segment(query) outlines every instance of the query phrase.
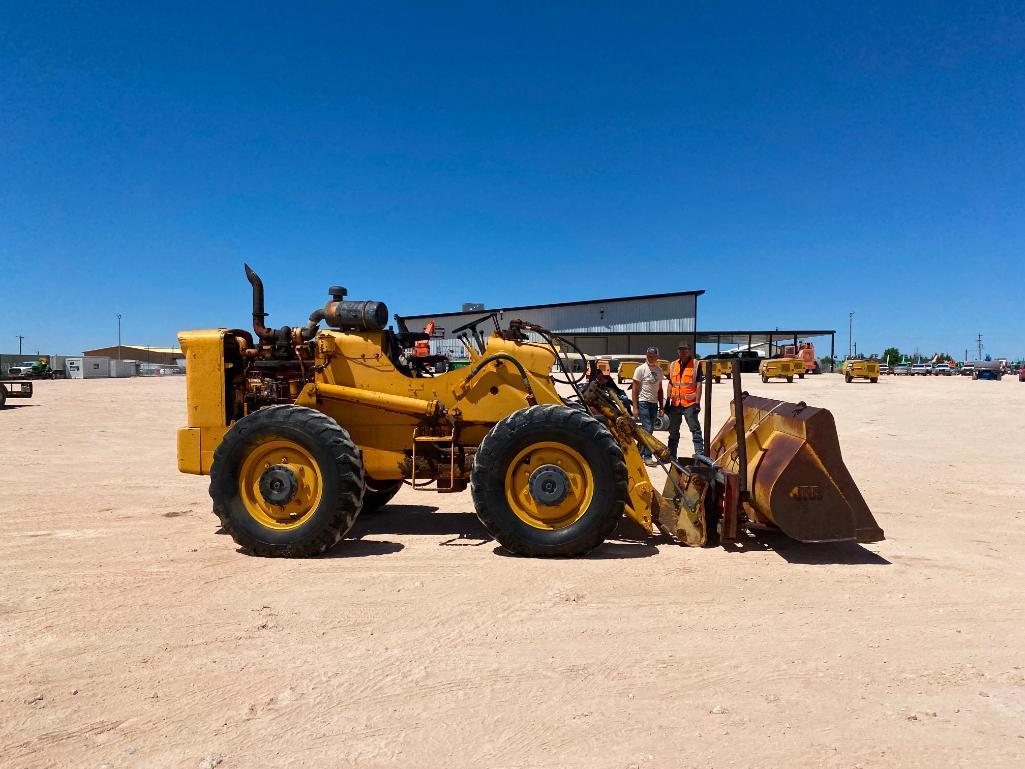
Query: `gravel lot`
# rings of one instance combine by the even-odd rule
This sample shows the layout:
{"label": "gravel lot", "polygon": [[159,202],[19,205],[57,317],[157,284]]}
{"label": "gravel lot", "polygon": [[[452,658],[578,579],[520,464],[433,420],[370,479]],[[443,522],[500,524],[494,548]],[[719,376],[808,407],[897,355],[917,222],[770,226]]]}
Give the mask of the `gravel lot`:
{"label": "gravel lot", "polygon": [[[246,557],[216,527],[204,479],[176,471],[174,429],[185,420],[183,378],[40,382],[33,401],[0,412],[0,458],[5,469],[0,511],[9,528],[0,542],[0,766],[7,767],[300,767],[849,767],[1022,767],[1025,763],[1025,384],[950,378],[885,378],[874,386],[825,375],[789,384],[745,380],[746,390],[833,409],[847,463],[888,539],[869,546],[805,546],[766,536],[739,552],[683,549],[656,537],[645,543],[611,542],[585,560],[545,561],[507,557],[489,541],[473,513],[470,497],[403,490],[390,510],[364,521],[327,557],[297,562]],[[728,384],[723,382],[713,423],[722,422]]]}

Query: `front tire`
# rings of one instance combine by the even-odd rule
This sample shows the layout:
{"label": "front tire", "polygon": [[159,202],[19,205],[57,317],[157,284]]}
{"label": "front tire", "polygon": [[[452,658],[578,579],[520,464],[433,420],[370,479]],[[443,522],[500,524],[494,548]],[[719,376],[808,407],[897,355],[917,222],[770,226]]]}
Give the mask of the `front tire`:
{"label": "front tire", "polygon": [[850,383],[853,381],[853,377],[849,374],[845,374],[845,381],[846,383]]}
{"label": "front tire", "polygon": [[337,422],[317,410],[293,405],[280,405],[261,409],[239,420],[226,435],[215,451],[210,476],[210,493],[215,511],[224,529],[242,549],[260,557],[309,557],[329,550],[349,531],[360,511],[364,495],[364,471],[360,451]]}
{"label": "front tire", "polygon": [[765,374],[761,374],[761,379],[762,383],[768,383],[769,379]]}
{"label": "front tire", "polygon": [[472,475],[472,494],[479,520],[505,549],[520,555],[539,557],[567,557],[584,555],[600,545],[612,533],[623,514],[627,493],[627,469],[623,453],[608,429],[590,415],[559,405],[542,405],[523,409],[498,422],[483,440],[475,457]]}

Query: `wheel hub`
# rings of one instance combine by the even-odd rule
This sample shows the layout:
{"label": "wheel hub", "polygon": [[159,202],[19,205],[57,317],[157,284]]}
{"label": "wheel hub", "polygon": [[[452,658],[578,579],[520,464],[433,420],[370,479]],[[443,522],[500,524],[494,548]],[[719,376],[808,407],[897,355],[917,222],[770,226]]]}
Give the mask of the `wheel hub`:
{"label": "wheel hub", "polygon": [[298,479],[291,469],[282,465],[272,465],[263,472],[260,478],[259,485],[260,493],[267,502],[276,505],[285,505],[293,499],[299,487]]}
{"label": "wheel hub", "polygon": [[530,494],[537,503],[549,506],[556,506],[565,499],[570,487],[569,477],[563,469],[557,465],[548,464],[540,466],[531,474],[529,481]]}

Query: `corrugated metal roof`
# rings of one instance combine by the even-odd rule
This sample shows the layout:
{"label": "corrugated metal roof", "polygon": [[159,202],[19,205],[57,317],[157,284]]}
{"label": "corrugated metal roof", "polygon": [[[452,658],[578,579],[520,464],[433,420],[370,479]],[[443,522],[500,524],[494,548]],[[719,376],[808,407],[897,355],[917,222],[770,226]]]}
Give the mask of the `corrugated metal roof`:
{"label": "corrugated metal roof", "polygon": [[696,299],[704,291],[688,291],[671,293],[578,302],[488,309],[481,311],[409,316],[402,317],[411,330],[417,330],[432,320],[437,324],[439,333],[451,337],[453,329],[493,313],[498,316],[500,325],[505,326],[510,320],[519,319],[535,323],[558,333],[569,334],[681,333],[692,333],[695,328]]}
{"label": "corrugated metal roof", "polygon": [[[124,344],[120,346],[122,350],[132,350],[146,352],[165,354],[182,354],[182,349],[175,347],[160,347],[141,345],[132,345]],[[83,352],[87,354],[94,352],[119,349],[117,344],[99,348]]]}
{"label": "corrugated metal roof", "polygon": [[470,313],[459,311],[402,316],[407,320],[430,319],[465,315],[470,316],[475,314],[484,315],[494,312],[503,312],[533,310],[539,310],[551,308],[576,307],[584,305],[596,305],[668,298],[691,296],[698,296],[704,294],[706,290],[692,290],[686,291],[597,299],[534,305],[488,308]]}

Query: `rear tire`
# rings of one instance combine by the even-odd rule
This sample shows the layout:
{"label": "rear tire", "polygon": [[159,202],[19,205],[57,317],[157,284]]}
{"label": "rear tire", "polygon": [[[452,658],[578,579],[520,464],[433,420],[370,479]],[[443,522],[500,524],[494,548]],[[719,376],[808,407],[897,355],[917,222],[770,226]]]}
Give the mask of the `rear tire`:
{"label": "rear tire", "polygon": [[628,473],[623,452],[608,429],[590,415],[559,405],[542,405],[519,410],[496,424],[483,440],[475,457],[472,475],[472,495],[479,520],[505,549],[520,555],[539,557],[568,557],[584,555],[603,543],[615,528],[623,514],[626,502]]}
{"label": "rear tire", "polygon": [[[335,545],[352,528],[364,499],[364,472],[360,451],[337,422],[317,410],[293,405],[279,405],[258,410],[235,423],[215,451],[210,474],[210,490],[214,511],[224,528],[241,548],[259,557],[306,557],[321,554]],[[283,502],[269,501],[267,494],[283,493]]]}
{"label": "rear tire", "polygon": [[378,482],[368,477],[365,482],[365,488],[362,507],[359,514],[372,514],[378,512],[391,501],[401,488],[403,484],[402,480]]}
{"label": "rear tire", "polygon": [[802,379],[802,381],[805,377],[805,373],[804,375],[803,373],[798,375],[799,379]]}
{"label": "rear tire", "polygon": [[874,378],[870,378],[870,383],[877,383],[878,381],[878,377]]}
{"label": "rear tire", "polygon": [[793,383],[794,379],[795,378],[791,375],[786,377],[786,381],[789,383]]}

